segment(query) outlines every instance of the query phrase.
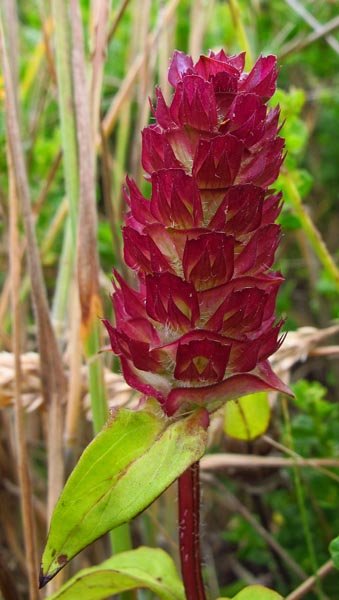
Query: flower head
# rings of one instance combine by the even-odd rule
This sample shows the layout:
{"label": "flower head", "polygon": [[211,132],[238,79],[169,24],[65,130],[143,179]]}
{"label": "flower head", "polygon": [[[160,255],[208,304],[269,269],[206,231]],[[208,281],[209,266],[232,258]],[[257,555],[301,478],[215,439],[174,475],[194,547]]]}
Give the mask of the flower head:
{"label": "flower head", "polygon": [[113,351],[119,356],[126,381],[142,393],[156,397],[168,415],[200,403],[211,411],[227,400],[259,390],[273,389],[288,392],[287,388],[272,371],[268,358],[281,344],[280,323],[275,320],[275,298],[283,276],[271,270],[280,237],[280,228],[275,222],[281,207],[281,196],[270,189],[278,174],[283,158],[284,140],[278,135],[279,108],[268,109],[267,102],[275,90],[277,73],[275,56],[260,57],[249,74],[244,72],[244,53],[229,57],[222,51],[199,57],[195,65],[190,57],[181,52],[174,53],[169,70],[169,81],[175,90],[170,105],[166,104],[160,89],[156,91],[155,123],[142,131],[142,164],[152,187],[151,199],[145,199],[133,180],[127,179],[126,196],[129,208],[123,233],[125,263],[136,273],[137,287],[132,289],[117,273],[113,297],[116,319],[115,327],[105,320]]}

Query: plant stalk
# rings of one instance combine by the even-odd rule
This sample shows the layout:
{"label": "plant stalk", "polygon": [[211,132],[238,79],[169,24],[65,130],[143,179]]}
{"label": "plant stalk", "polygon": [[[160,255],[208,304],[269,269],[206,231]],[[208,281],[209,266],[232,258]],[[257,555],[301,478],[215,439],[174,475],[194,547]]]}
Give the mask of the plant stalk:
{"label": "plant stalk", "polygon": [[178,481],[179,503],[179,541],[180,549],[181,569],[187,600],[206,600],[206,596],[203,581],[201,569],[200,544],[200,532],[199,528],[200,520],[200,493],[199,470],[199,462],[196,462],[180,476]]}

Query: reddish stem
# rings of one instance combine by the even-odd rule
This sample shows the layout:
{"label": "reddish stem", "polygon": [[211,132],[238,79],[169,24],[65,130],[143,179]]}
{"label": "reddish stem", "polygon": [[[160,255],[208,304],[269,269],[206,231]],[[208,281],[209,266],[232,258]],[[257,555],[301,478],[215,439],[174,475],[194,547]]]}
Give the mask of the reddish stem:
{"label": "reddish stem", "polygon": [[200,533],[199,529],[200,519],[200,493],[199,470],[199,462],[196,462],[180,476],[178,481],[179,499],[179,534],[180,548],[181,568],[187,600],[206,600],[204,587],[201,570],[200,545]]}

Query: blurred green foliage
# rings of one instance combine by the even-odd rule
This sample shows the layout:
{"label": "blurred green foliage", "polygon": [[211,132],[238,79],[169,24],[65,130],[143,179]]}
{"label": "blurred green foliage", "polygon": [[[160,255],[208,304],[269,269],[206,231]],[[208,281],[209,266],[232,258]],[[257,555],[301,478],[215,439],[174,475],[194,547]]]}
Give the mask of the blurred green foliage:
{"label": "blurred green foliage", "polygon": [[[294,176],[299,193],[333,256],[338,261],[339,146],[337,140],[339,117],[339,74],[337,53],[322,39],[301,50],[293,52],[280,61],[279,88],[271,104],[280,106],[287,152],[285,166]],[[305,238],[300,219],[295,214],[282,176],[276,187],[283,191],[285,202],[280,218],[283,231],[282,249],[276,265],[287,279],[278,298],[278,310],[286,319],[286,329],[295,329],[302,325],[324,326],[339,315],[339,300],[336,285],[320,266]],[[304,377],[294,385],[295,399],[290,408],[294,450],[304,457],[339,457],[339,400],[336,369],[327,361],[324,374],[312,361]],[[60,138],[56,85],[44,61],[35,76],[33,84],[24,95],[21,116],[33,205],[44,187],[51,166],[60,148]],[[238,4],[254,55],[281,52],[290,41],[308,36],[312,28],[283,0],[241,0]],[[264,491],[263,498],[272,534],[306,572],[311,574],[291,470],[287,469],[272,474],[273,485]],[[316,469],[304,468],[301,475],[307,499],[307,512],[319,566],[329,559],[328,544],[339,532],[339,481]],[[234,515],[222,535],[227,548],[256,576],[271,571],[272,587],[285,594],[300,582],[292,573],[286,581],[276,560],[262,539],[241,515]],[[105,66],[102,109],[103,117],[121,85],[134,56],[133,22],[136,3],[131,0],[109,46]],[[33,64],[38,45],[42,39],[42,14],[36,2],[19,2],[20,38],[20,82],[24,81]],[[224,48],[233,53],[241,50],[227,1],[216,0],[208,12],[202,50]],[[4,239],[0,254],[0,287],[5,280],[7,267],[6,232],[8,222],[6,144],[3,113],[0,109],[0,199],[1,203],[0,238]],[[112,250],[112,231],[107,217],[100,180],[98,186],[98,245],[102,269],[109,279],[118,261]],[[59,168],[37,218],[36,226],[38,239],[41,244],[65,194],[62,168]],[[133,143],[138,115],[138,104],[135,95],[132,100],[126,157],[120,165],[115,161],[119,126],[115,127],[108,141],[113,179],[118,171],[131,172]],[[189,17],[192,6],[191,0],[181,0],[175,15],[174,46],[188,52],[190,33],[193,25]],[[63,233],[61,228],[45,260],[46,280],[52,297],[57,276]],[[337,16],[337,3],[303,0],[302,4],[323,24]],[[338,597],[337,576],[331,575],[326,578],[324,589],[330,599]],[[231,596],[248,583],[240,578],[225,585],[220,593]],[[159,12],[166,2],[153,0],[150,27],[155,27],[159,20]],[[276,424],[279,439],[283,444],[288,441],[286,429],[279,417]],[[88,35],[90,2],[83,0],[81,4],[85,26]],[[248,493],[233,482],[231,489],[248,501]],[[316,594],[309,593],[306,600],[317,599]],[[154,80],[160,80],[156,63]],[[0,104],[4,101],[0,79]],[[253,513],[260,518],[252,502]],[[122,211],[116,211],[120,221]]]}
{"label": "blurred green foliage", "polygon": [[[291,427],[294,451],[304,458],[321,457],[339,457],[339,405],[332,402],[325,387],[317,381],[301,380],[292,386],[295,396],[290,408],[291,414]],[[312,569],[304,539],[294,486],[292,469],[288,468],[266,479],[267,483],[263,480],[266,516],[270,523],[271,531],[280,544],[306,573],[311,573]],[[337,509],[339,501],[339,469],[331,469],[329,477],[326,469],[304,468],[300,470],[302,483],[307,500],[307,515],[319,567],[329,559],[328,546],[335,532],[339,532],[339,514]],[[280,584],[275,586],[281,594],[286,594],[291,587],[298,585],[298,579],[289,571],[289,581],[284,580],[283,573],[272,552],[263,540],[244,517],[236,514],[230,520],[227,531],[222,534],[229,551],[235,552],[239,561],[258,576],[268,568]],[[337,573],[327,577],[324,586],[325,593],[332,599],[336,598],[337,588]],[[226,486],[245,502],[249,492],[228,482]],[[245,582],[238,581],[235,585],[224,586],[222,592],[230,596],[244,586]],[[281,442],[289,447],[289,435],[285,427],[281,426]],[[252,511],[260,523],[263,516],[257,512],[252,497]],[[317,594],[309,593],[305,598],[312,600],[318,598]]]}

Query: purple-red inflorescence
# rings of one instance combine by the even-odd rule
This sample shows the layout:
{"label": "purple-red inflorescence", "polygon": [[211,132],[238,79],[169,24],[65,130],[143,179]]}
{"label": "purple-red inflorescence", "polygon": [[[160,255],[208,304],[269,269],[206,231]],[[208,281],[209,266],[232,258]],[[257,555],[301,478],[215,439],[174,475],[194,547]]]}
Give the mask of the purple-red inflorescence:
{"label": "purple-red inflorescence", "polygon": [[283,276],[271,270],[280,237],[280,228],[275,222],[281,207],[281,197],[269,188],[277,178],[283,158],[284,141],[279,135],[279,108],[267,109],[267,102],[275,91],[277,72],[275,56],[260,57],[249,73],[244,72],[244,53],[229,57],[222,51],[199,57],[196,64],[183,52],[175,52],[169,68],[169,80],[175,91],[168,107],[159,88],[156,92],[155,123],[142,131],[142,165],[152,186],[151,199],[145,199],[133,180],[127,179],[126,196],[129,208],[123,233],[125,263],[136,273],[137,287],[132,289],[116,272],[113,298],[116,320],[115,328],[105,319],[113,352],[119,355],[125,380],[134,388],[146,395],[156,397],[169,416],[199,404],[212,411],[228,399],[261,390],[274,389],[289,393],[288,389],[272,371],[267,358],[279,348],[281,323],[275,320],[275,300]]}

